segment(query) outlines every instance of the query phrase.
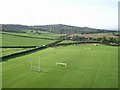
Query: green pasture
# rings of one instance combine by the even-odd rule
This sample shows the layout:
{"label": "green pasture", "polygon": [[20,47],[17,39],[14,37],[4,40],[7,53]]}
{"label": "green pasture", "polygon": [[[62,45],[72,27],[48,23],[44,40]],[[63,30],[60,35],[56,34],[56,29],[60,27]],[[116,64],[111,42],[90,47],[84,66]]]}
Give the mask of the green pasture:
{"label": "green pasture", "polygon": [[18,35],[23,36],[36,37],[41,38],[45,38],[56,39],[62,35],[65,35],[63,34],[57,34],[46,32],[40,32],[40,35],[39,33],[29,32],[28,33],[29,29],[26,33],[22,33],[10,32],[3,32],[1,33],[5,34]]}
{"label": "green pasture", "polygon": [[61,44],[68,43],[74,43],[79,41],[66,40],[63,41],[59,43]]}
{"label": "green pasture", "polygon": [[5,34],[2,34],[2,45],[5,46],[42,46],[42,45],[51,43],[55,41],[56,40],[49,40],[43,39],[29,38],[22,37],[9,35]]}
{"label": "green pasture", "polygon": [[[3,88],[117,88],[118,86],[118,49],[117,47],[109,46],[102,45],[96,46],[92,44],[80,44],[82,45],[77,45],[63,46],[50,48],[23,56],[16,58],[11,59],[2,63],[3,69],[2,67],[3,72],[2,70],[3,78],[2,76],[3,84],[2,82]],[[33,65],[38,65],[38,64],[39,59],[40,61],[41,72],[37,72],[36,70],[32,71],[31,70],[31,61]],[[67,64],[67,67],[62,66],[60,65],[56,66],[56,62],[63,62]]]}
{"label": "green pasture", "polygon": [[6,56],[12,54],[16,53],[21,52],[32,49],[33,48],[2,48],[2,54],[0,54],[0,57]]}

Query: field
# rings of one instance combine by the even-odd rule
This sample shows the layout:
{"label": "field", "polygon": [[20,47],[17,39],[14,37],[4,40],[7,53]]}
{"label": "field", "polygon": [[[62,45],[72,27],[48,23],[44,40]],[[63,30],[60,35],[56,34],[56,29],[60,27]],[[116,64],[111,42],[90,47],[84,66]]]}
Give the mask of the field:
{"label": "field", "polygon": [[42,46],[42,45],[51,43],[55,41],[56,40],[49,40],[43,39],[29,38],[22,37],[9,35],[3,34],[2,37],[2,45],[5,46]]}
{"label": "field", "polygon": [[[108,46],[100,44],[99,46],[95,46],[94,44],[79,44],[79,45],[57,46],[53,47],[49,47],[43,50],[40,50],[36,52],[27,54],[20,57],[12,58],[7,61],[3,62],[0,62],[0,66],[2,63],[2,87],[5,88],[117,88],[118,86],[118,47],[112,46]],[[66,35],[64,34],[56,34],[45,32],[40,32],[36,33],[36,31],[33,32],[29,31],[25,32],[27,33],[4,32],[0,33],[2,41],[2,46],[42,46],[57,41],[61,35]],[[20,52],[31,49],[33,48],[2,48],[2,55],[4,56],[19,52]],[[96,37],[94,38],[106,36],[107,37],[114,37],[109,34],[78,34],[79,35],[86,37]],[[32,68],[34,69],[32,72],[31,67],[31,63],[34,67],[39,65],[39,59],[40,61],[40,67],[41,73],[40,71],[39,73],[37,68]],[[61,42],[60,43],[60,44],[67,43],[73,43],[78,41],[65,40]],[[61,62],[67,64],[67,66],[66,67],[61,65],[56,65],[56,62]],[[116,38],[115,35],[114,38]]]}
{"label": "field", "polygon": [[32,48],[3,48],[2,51],[2,55],[0,55],[0,57],[6,56],[14,53],[22,52],[27,50],[34,49]]}
{"label": "field", "polygon": [[[3,88],[117,88],[118,86],[118,49],[117,47],[109,46],[102,45],[96,46],[92,44],[79,44],[81,45],[76,45],[53,47],[23,56],[16,58],[11,59],[2,63],[3,69],[3,80]],[[41,72],[33,71],[29,70],[31,69],[31,62],[32,60],[33,65],[37,65],[39,60],[40,59]],[[67,63],[67,67],[61,66],[56,66],[56,62],[63,62]]]}
{"label": "field", "polygon": [[88,38],[89,37],[96,38],[100,38],[104,37],[109,38],[111,37],[112,38],[118,39],[118,36],[115,36],[110,33],[100,33],[96,34],[73,34],[69,36],[73,36],[78,35],[79,36]]}
{"label": "field", "polygon": [[66,40],[63,41],[59,43],[62,44],[67,43],[65,44],[69,43],[74,43],[79,41]]}
{"label": "field", "polygon": [[30,32],[28,29],[26,33],[22,33],[10,32],[1,32],[4,34],[8,34],[22,36],[26,36],[31,37],[44,38],[56,39],[62,35],[66,35],[64,34],[55,34],[47,32],[41,32],[39,33],[41,34],[37,33]]}
{"label": "field", "polygon": [[[8,55],[15,53],[21,52],[24,51],[32,49],[30,48],[26,48],[28,49],[24,48],[9,48],[9,46],[41,46],[57,41],[53,39],[57,39],[59,36],[60,35],[44,32],[43,32],[39,35],[35,33],[29,33],[31,32],[24,33],[6,32],[0,32],[0,36],[3,36],[1,37],[0,38],[0,40],[2,40],[1,46],[8,46],[8,48],[4,48],[1,50],[0,48],[0,51],[2,51],[2,56],[0,53],[0,57]],[[41,38],[47,38],[45,39],[39,39]],[[21,37],[23,36],[28,36],[26,37]],[[52,39],[54,40],[49,40]]]}

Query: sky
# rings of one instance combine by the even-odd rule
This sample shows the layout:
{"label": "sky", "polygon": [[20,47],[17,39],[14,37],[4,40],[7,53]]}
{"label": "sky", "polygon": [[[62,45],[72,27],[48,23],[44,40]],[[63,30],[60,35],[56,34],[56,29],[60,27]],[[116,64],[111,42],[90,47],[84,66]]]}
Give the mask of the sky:
{"label": "sky", "polygon": [[63,24],[75,26],[86,27],[96,28],[103,29],[117,29],[118,27],[118,1],[120,0],[0,0],[0,24],[13,24],[32,25],[38,25],[57,24]]}

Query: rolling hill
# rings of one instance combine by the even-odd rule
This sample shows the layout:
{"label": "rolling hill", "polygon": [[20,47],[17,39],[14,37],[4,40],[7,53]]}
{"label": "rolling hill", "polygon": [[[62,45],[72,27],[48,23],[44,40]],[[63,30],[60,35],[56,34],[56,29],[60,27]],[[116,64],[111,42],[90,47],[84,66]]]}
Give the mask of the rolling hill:
{"label": "rolling hill", "polygon": [[54,33],[63,34],[67,34],[80,33],[84,34],[97,33],[103,33],[112,32],[116,32],[114,31],[102,29],[98,29],[86,27],[80,27],[68,25],[60,24],[46,25],[36,25],[32,26],[22,25],[8,24],[2,24],[2,30],[5,31],[15,31],[19,32],[17,31],[28,30],[32,30],[45,31]]}

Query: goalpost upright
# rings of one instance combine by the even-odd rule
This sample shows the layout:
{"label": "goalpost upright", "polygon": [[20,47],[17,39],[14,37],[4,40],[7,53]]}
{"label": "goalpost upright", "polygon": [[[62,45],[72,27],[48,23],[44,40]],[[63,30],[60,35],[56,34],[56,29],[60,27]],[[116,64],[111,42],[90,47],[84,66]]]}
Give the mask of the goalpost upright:
{"label": "goalpost upright", "polygon": [[32,70],[32,59],[31,61],[31,72]]}
{"label": "goalpost upright", "polygon": [[39,57],[39,61],[38,65],[39,63],[38,68],[39,73],[41,70],[40,63],[40,59]]}
{"label": "goalpost upright", "polygon": [[38,65],[37,66],[33,66],[32,59],[31,62],[31,71],[33,71],[35,67],[39,73],[40,71],[41,73],[41,68],[40,61],[40,57],[38,60]]}

